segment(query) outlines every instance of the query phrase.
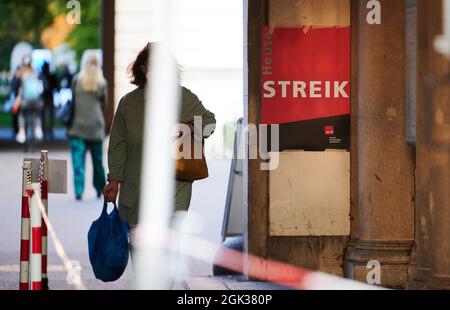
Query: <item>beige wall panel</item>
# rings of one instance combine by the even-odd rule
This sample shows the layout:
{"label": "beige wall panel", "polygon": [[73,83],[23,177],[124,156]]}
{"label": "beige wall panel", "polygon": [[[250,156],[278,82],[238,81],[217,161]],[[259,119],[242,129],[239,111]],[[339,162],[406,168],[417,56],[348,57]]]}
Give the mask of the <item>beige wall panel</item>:
{"label": "beige wall panel", "polygon": [[333,151],[325,152],[313,152],[291,151],[280,153],[279,168],[270,172],[270,195],[269,228],[271,236],[348,236],[350,231],[350,157],[348,152]]}
{"label": "beige wall panel", "polygon": [[270,0],[270,25],[275,26],[335,26],[350,26],[350,0]]}

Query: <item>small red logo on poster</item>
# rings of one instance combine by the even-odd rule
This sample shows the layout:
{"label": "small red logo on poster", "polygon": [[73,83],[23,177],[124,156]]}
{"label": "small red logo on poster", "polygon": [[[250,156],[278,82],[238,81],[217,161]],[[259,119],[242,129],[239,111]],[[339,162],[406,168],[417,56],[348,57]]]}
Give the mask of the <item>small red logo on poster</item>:
{"label": "small red logo on poster", "polygon": [[334,126],[330,125],[329,126],[325,126],[325,134],[328,136],[334,135]]}

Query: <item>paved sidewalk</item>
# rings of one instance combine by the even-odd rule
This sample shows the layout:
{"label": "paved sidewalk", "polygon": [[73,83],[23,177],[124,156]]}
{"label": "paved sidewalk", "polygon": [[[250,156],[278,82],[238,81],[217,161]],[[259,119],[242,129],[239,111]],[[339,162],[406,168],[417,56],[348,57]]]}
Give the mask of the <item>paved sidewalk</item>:
{"label": "paved sidewalk", "polygon": [[290,290],[287,288],[266,282],[248,281],[242,276],[222,276],[220,277],[195,277],[184,281],[176,285],[175,289],[186,290]]}
{"label": "paved sidewalk", "polygon": [[[68,195],[49,194],[49,216],[69,258],[76,261],[81,266],[81,276],[86,287],[93,290],[125,290],[133,288],[133,271],[130,263],[125,273],[117,282],[103,283],[95,278],[90,265],[87,250],[87,233],[91,224],[100,214],[102,206],[102,200],[96,198],[96,194],[91,184],[92,174],[92,165],[89,156],[86,162],[86,192],[82,201],[74,201],[71,160],[68,151],[63,149],[57,150],[50,148],[50,159],[68,159]],[[20,214],[22,161],[24,157],[39,157],[39,152],[25,153],[18,148],[6,150],[2,148],[0,155],[0,289],[14,290],[18,289],[19,274]],[[211,177],[195,184],[190,213],[192,218],[197,215],[194,228],[190,233],[214,243],[221,243],[220,235],[229,169],[229,161],[209,161]],[[232,282],[212,279],[207,277],[212,275],[212,263],[188,259],[187,263],[191,280],[187,281],[187,287],[197,288],[204,284],[208,286],[231,282],[230,287],[241,285],[239,281]],[[67,275],[58,256],[55,251],[53,242],[49,239],[49,272],[50,288],[56,290],[71,290],[75,287],[67,281]]]}

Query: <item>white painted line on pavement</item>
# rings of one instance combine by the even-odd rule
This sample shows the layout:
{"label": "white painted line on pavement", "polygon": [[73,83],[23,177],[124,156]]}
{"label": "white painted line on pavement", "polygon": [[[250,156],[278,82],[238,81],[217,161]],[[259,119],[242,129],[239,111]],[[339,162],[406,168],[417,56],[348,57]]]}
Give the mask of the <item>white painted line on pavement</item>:
{"label": "white painted line on pavement", "polygon": [[[0,265],[0,273],[14,272],[18,272],[20,271],[20,267],[19,264],[11,264],[7,265]],[[50,272],[64,272],[66,271],[64,265],[48,265],[48,269],[46,269]]]}

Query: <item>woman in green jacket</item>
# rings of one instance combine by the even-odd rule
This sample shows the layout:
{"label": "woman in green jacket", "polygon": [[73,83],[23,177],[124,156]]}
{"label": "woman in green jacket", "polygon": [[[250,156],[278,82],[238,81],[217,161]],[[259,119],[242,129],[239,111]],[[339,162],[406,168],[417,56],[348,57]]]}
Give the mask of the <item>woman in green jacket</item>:
{"label": "woman in green jacket", "polygon": [[69,141],[73,164],[75,195],[77,200],[81,199],[84,191],[85,175],[85,158],[87,150],[90,150],[93,164],[93,184],[99,198],[106,183],[103,162],[103,141],[105,137],[105,122],[103,114],[107,100],[107,84],[102,72],[98,58],[95,54],[91,54],[79,74],[72,80],[72,88],[74,92],[74,103],[75,109],[72,124],[68,131]]}
{"label": "woman in green jacket", "polygon": [[[138,87],[123,97],[120,102],[115,115],[111,132],[108,154],[108,164],[109,168],[108,183],[103,191],[108,202],[116,201],[120,185],[119,206],[120,217],[132,228],[138,224],[141,168],[143,145],[144,120],[146,75],[148,68],[148,61],[152,46],[148,44],[139,54],[135,61],[130,65],[131,83]],[[179,123],[188,124],[193,134],[194,116],[202,117],[202,126],[215,126],[215,115],[206,109],[196,95],[186,88],[182,86],[181,109]],[[188,210],[191,198],[192,188],[192,182],[176,181],[175,211]]]}

